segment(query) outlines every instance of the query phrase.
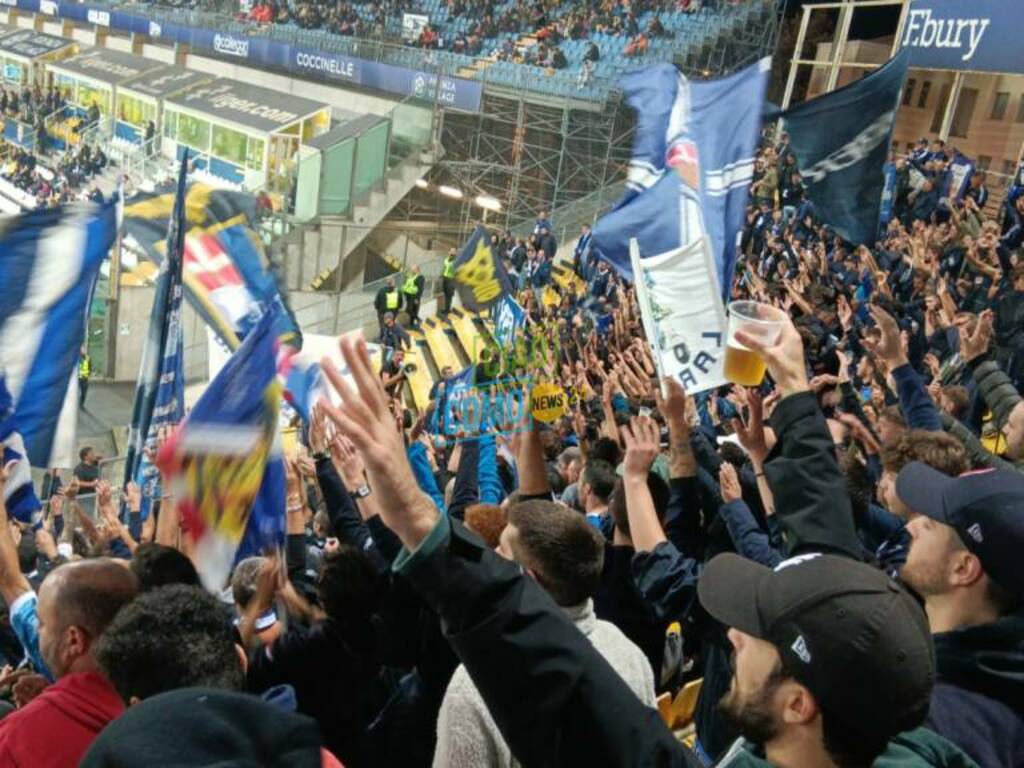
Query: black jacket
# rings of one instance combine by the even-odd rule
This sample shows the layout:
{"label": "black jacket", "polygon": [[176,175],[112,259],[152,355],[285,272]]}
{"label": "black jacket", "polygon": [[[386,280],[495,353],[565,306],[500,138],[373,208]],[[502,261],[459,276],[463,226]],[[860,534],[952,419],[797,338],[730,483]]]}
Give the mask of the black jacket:
{"label": "black jacket", "polygon": [[665,727],[656,710],[644,706],[610,665],[536,582],[525,576],[519,566],[498,556],[460,523],[445,516],[412,558],[404,555],[395,563],[396,570],[410,581],[441,618],[445,635],[466,667],[513,754],[523,766],[673,766],[695,768],[701,764]]}
{"label": "black jacket", "polygon": [[1012,616],[993,622],[934,635],[937,671],[931,706],[926,725],[956,744],[973,758],[981,768],[1004,768],[1024,766],[1024,617]]}

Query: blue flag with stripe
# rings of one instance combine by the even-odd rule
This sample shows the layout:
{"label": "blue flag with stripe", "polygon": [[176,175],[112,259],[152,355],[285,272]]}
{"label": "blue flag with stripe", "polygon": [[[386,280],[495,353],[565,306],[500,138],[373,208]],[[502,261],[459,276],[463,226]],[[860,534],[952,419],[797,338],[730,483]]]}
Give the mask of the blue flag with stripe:
{"label": "blue flag with stripe", "polygon": [[183,337],[181,323],[183,289],[182,272],[185,228],[185,196],[188,156],[187,151],[181,161],[174,207],[170,218],[166,244],[166,257],[160,267],[155,286],[153,310],[136,387],[126,458],[124,483],[134,481],[140,486],[142,502],[140,520],[146,520],[154,499],[160,497],[160,474],[152,460],[161,429],[176,425],[184,415]]}
{"label": "blue flag with stripe", "polygon": [[627,102],[636,112],[637,124],[625,195],[612,210],[598,221],[592,233],[591,249],[629,279],[634,279],[629,250],[630,238],[637,238],[641,258],[655,257],[706,238],[717,270],[717,278],[724,294],[728,291],[735,265],[738,234],[743,224],[770,63],[766,58],[726,78],[712,81],[690,81],[671,64],[663,64],[625,76],[621,82]]}
{"label": "blue flag with stripe", "polygon": [[76,370],[85,333],[88,308],[100,267],[115,240],[117,231],[117,202],[113,200],[105,203],[73,204],[0,219],[0,366],[14,404],[13,426],[20,435],[32,467],[72,467],[76,463],[74,453],[77,378]]}
{"label": "blue flag with stripe", "polygon": [[31,469],[26,458],[23,441],[14,424],[14,404],[4,380],[0,375],[0,446],[2,446],[2,463],[4,467],[11,465],[4,491],[4,503],[9,516],[23,523],[33,522],[42,506],[35,492],[32,482]]}

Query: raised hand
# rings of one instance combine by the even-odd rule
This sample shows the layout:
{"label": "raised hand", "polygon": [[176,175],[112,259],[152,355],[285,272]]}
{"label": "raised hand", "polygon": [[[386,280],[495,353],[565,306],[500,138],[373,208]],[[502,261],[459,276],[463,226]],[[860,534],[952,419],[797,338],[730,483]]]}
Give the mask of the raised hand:
{"label": "raised hand", "polygon": [[986,310],[979,316],[973,332],[969,335],[964,332],[965,328],[961,325],[960,343],[961,355],[965,363],[982,356],[987,352],[992,339],[993,327],[993,314],[991,310]]}
{"label": "raised hand", "polygon": [[740,419],[732,419],[732,425],[733,429],[741,445],[747,452],[756,469],[761,467],[767,456],[769,451],[763,425],[763,403],[761,395],[757,391],[751,390],[748,397],[749,420],[745,423]]}
{"label": "raised hand", "polygon": [[720,466],[719,477],[720,486],[723,502],[727,503],[738,500],[742,498],[742,493],[738,475],[734,466],[727,461],[723,461]]}
{"label": "raised hand", "polygon": [[141,508],[142,497],[141,490],[138,484],[134,482],[129,482],[125,487],[125,493],[128,509],[133,512],[139,512]]}
{"label": "raised hand", "polygon": [[622,427],[620,431],[626,447],[623,470],[625,476],[646,478],[654,461],[657,457],[660,450],[660,431],[656,422],[648,416],[639,416],[631,419],[630,424]]}
{"label": "raised hand", "polygon": [[808,390],[808,384],[804,359],[804,348],[802,340],[791,319],[787,317],[783,321],[779,336],[773,345],[766,345],[762,340],[743,331],[736,331],[736,341],[761,356],[765,361],[769,371],[784,396]]}
{"label": "raised hand", "polygon": [[902,339],[900,329],[895,319],[888,312],[873,304],[869,310],[881,335],[877,340],[865,337],[864,344],[884,361],[891,371],[907,363],[907,358]]}
{"label": "raised hand", "polygon": [[429,533],[437,522],[438,512],[433,503],[418,486],[406,455],[403,437],[397,429],[387,406],[387,396],[380,381],[373,373],[365,341],[345,338],[340,342],[341,353],[352,375],[355,390],[337,373],[326,358],[323,362],[325,373],[343,402],[337,407],[327,403],[322,404],[326,414],[352,443],[362,458],[371,484],[380,501],[381,518],[396,534],[408,549],[414,549]]}
{"label": "raised hand", "polygon": [[351,441],[343,435],[338,434],[331,443],[331,450],[332,460],[346,485],[349,490],[353,490],[365,482],[365,468],[363,462]]}

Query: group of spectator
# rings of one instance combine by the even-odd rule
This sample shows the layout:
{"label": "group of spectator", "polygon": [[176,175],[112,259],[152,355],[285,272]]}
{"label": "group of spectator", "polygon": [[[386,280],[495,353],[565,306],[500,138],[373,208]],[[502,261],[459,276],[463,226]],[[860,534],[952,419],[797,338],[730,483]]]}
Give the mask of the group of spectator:
{"label": "group of spectator", "polygon": [[87,187],[88,181],[103,171],[108,161],[101,147],[82,144],[62,155],[55,167],[47,168],[41,165],[34,152],[9,144],[7,156],[0,162],[0,175],[16,187],[34,198],[36,207],[53,207],[76,200],[97,200],[103,197],[96,187]]}
{"label": "group of spectator", "polygon": [[[446,392],[456,372],[444,369],[425,414],[406,403],[400,353],[376,372],[363,342],[340,342],[349,380],[324,367],[337,398],[318,403],[287,466],[285,551],[240,561],[219,593],[200,589],[189,542],[167,488],[143,522],[138,488],[121,488],[128,515],[118,515],[118,490],[98,479],[95,518],[79,511],[77,477],[52,497],[35,529],[0,518],[0,590],[10,621],[0,625],[1,683],[10,711],[0,721],[0,764],[85,766],[263,764],[372,766],[661,765],[1015,768],[1024,762],[1024,421],[1024,263],[1021,256],[1024,186],[1018,178],[999,207],[990,202],[983,176],[971,181],[965,198],[918,203],[942,184],[951,155],[937,142],[899,160],[893,217],[876,243],[847,244],[820,221],[802,183],[787,139],[771,129],[759,151],[732,299],[754,299],[786,312],[777,340],[737,339],[768,365],[764,384],[687,395],[676,381],[659,382],[632,287],[592,253],[588,227],[574,246],[575,283],[550,281],[557,244],[549,215],[542,211],[528,240],[495,233],[491,247],[505,262],[526,317],[517,351],[490,349],[468,394]],[[517,390],[526,374],[559,385],[571,407],[549,423],[473,411]],[[403,306],[416,324],[424,283],[416,271],[382,293],[382,330],[396,351],[407,345],[394,321]],[[687,746],[663,723],[654,700],[700,678],[694,731]],[[451,408],[456,396],[479,405]]]}

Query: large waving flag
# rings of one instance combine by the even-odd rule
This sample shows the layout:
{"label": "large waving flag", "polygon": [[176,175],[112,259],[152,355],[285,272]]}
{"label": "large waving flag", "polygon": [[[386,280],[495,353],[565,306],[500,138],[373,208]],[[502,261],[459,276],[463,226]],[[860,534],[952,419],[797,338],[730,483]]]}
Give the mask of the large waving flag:
{"label": "large waving flag", "polygon": [[885,179],[883,168],[888,156],[893,127],[908,64],[908,52],[906,48],[893,59],[869,75],[842,88],[791,108],[783,115],[792,148],[809,197],[821,219],[846,240],[854,244],[871,243],[876,239]]}
{"label": "large waving flag", "polygon": [[489,234],[486,228],[478,224],[455,261],[455,281],[464,307],[472,311],[479,312],[494,305],[504,295],[511,291],[511,283],[499,255],[495,253],[491,247]]}
{"label": "large waving flag", "polygon": [[42,506],[36,494],[32,483],[31,470],[25,454],[24,443],[14,424],[14,403],[6,387],[4,379],[0,376],[0,446],[2,446],[2,464],[5,468],[13,462],[4,491],[4,502],[8,515],[23,523],[33,522]]}
{"label": "large waving flag", "polygon": [[661,65],[623,78],[627,101],[637,113],[637,127],[626,193],[614,209],[595,224],[591,248],[635,283],[645,329],[661,374],[677,378],[690,394],[723,384],[721,351],[726,320],[722,297],[728,294],[734,270],[738,234],[743,224],[769,66],[767,58],[727,78],[715,81],[690,82],[671,65]]}
{"label": "large waving flag", "polygon": [[162,429],[177,425],[184,416],[184,359],[182,326],[183,258],[185,227],[185,192],[188,157],[186,153],[181,162],[175,204],[167,234],[166,257],[161,264],[155,287],[153,309],[135,393],[126,457],[124,483],[134,481],[140,486],[142,498],[141,519],[145,521],[154,499],[160,496],[160,473],[148,457],[156,448],[159,433]]}
{"label": "large waving flag", "polygon": [[[184,283],[186,295],[193,307],[229,348],[234,350],[271,306],[278,308],[276,334],[281,341],[301,348],[301,332],[287,305],[284,292],[252,225],[255,220],[256,202],[252,194],[214,189],[199,182],[187,186],[185,208],[187,228],[184,244]],[[161,264],[166,254],[165,240],[176,197],[173,193],[136,195],[125,208],[126,235],[154,261]]]}
{"label": "large waving flag", "polygon": [[115,240],[117,229],[117,204],[114,200],[101,204],[75,204],[0,219],[0,367],[14,403],[14,427],[21,436],[31,465],[39,467],[72,467],[76,462],[74,444],[77,409],[77,365],[84,336],[89,302],[101,264]]}
{"label": "large waving flag", "polygon": [[637,126],[625,194],[612,211],[596,222],[590,247],[623,274],[632,278],[629,240],[637,239],[642,259],[657,256],[706,238],[716,266],[716,279],[724,294],[729,288],[734,268],[737,236],[743,224],[770,62],[767,58],[722,80],[691,82],[669,63],[624,76],[622,83],[627,102],[637,113]]}
{"label": "large waving flag", "polygon": [[187,417],[162,448],[156,460],[194,546],[196,567],[207,589],[221,590],[237,558],[281,547],[285,538],[285,481],[278,421],[281,395],[275,364],[277,313],[274,309],[265,314],[215,377]]}

